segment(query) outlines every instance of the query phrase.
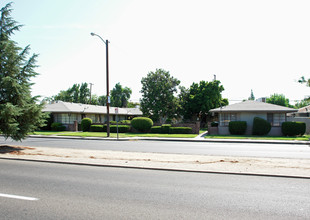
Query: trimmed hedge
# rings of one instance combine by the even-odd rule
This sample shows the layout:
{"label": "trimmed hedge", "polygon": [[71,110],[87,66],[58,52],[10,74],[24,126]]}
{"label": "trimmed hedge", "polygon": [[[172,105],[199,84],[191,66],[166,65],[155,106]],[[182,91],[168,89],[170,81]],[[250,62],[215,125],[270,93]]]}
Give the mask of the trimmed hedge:
{"label": "trimmed hedge", "polygon": [[151,128],[150,132],[153,133],[162,133],[162,127],[160,126],[155,126],[151,127]]}
{"label": "trimmed hedge", "polygon": [[264,119],[257,117],[255,117],[253,121],[253,129],[252,134],[255,135],[266,135],[270,132],[271,128],[271,124],[267,121]]}
{"label": "trimmed hedge", "polygon": [[[128,125],[118,125],[118,132],[121,133],[126,133],[130,130],[130,126]],[[113,133],[117,133],[117,125],[110,125],[110,132]]]}
{"label": "trimmed hedge", "polygon": [[153,121],[149,118],[145,117],[135,117],[137,118],[133,118],[131,122],[132,127],[137,130],[141,132],[146,132],[150,130],[153,125]]}
{"label": "trimmed hedge", "polygon": [[303,122],[283,122],[282,125],[282,132],[284,136],[303,136],[306,131],[306,124]]}
{"label": "trimmed hedge", "polygon": [[90,127],[90,131],[95,132],[103,132],[103,125],[91,125]]}
{"label": "trimmed hedge", "polygon": [[89,131],[90,129],[91,123],[92,125],[92,119],[88,118],[84,118],[83,120],[82,118],[81,124],[81,128],[83,132]]}
{"label": "trimmed hedge", "polygon": [[65,131],[66,129],[66,128],[63,124],[58,122],[55,122],[51,124],[51,130],[54,131]]}
{"label": "trimmed hedge", "polygon": [[170,132],[171,124],[162,124],[161,128],[161,132],[164,134],[169,134]]}
{"label": "trimmed hedge", "polygon": [[118,122],[120,123],[118,124],[125,124],[130,125],[131,124],[131,120],[122,120]]}
{"label": "trimmed hedge", "polygon": [[229,123],[229,132],[233,135],[241,135],[245,134],[247,127],[247,122],[245,121],[232,121],[230,122]]}
{"label": "trimmed hedge", "polygon": [[192,128],[190,127],[173,127],[169,124],[170,125],[164,124],[161,126],[153,126],[151,129],[151,133],[156,133],[161,134],[159,133],[168,134],[191,134],[192,132]]}
{"label": "trimmed hedge", "polygon": [[[118,125],[118,132],[121,133],[125,133],[129,132],[131,127],[128,125]],[[110,132],[113,133],[117,133],[117,125],[110,125]],[[107,126],[105,123],[103,126],[103,131],[106,132],[107,132]]]}
{"label": "trimmed hedge", "polygon": [[170,134],[188,134],[192,133],[192,128],[190,127],[170,127]]}

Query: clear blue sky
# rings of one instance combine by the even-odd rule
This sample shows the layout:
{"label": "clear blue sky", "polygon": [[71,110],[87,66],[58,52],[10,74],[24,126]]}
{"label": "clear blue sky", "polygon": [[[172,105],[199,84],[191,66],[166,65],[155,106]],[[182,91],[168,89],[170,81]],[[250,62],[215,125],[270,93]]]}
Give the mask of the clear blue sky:
{"label": "clear blue sky", "polygon": [[[256,98],[269,96],[274,93],[281,93],[291,100],[300,100],[309,94],[310,89],[296,82],[302,76],[310,77],[310,2],[306,0],[291,1],[285,0],[219,0],[215,1],[203,0],[60,0],[15,0],[13,6],[13,18],[25,26],[12,38],[23,47],[30,44],[33,53],[39,53],[37,72],[41,74],[34,80],[33,95],[50,96],[57,94],[61,90],[66,90],[75,83],[94,83],[93,92],[98,95],[106,94],[105,67],[105,45],[98,38],[90,36],[91,31],[110,41],[110,89],[118,82],[133,89],[132,100],[137,102],[140,98],[141,80],[150,71],[162,68],[181,81],[181,85],[188,87],[193,83],[202,80],[211,81],[215,74],[224,87],[223,97],[233,100],[241,100],[249,97],[252,89]],[[1,0],[0,7],[11,1]]]}

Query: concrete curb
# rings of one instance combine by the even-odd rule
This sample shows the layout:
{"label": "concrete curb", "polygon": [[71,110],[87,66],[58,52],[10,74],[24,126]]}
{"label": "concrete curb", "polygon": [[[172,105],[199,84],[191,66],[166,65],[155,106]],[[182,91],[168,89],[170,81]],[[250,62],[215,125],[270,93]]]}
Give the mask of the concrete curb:
{"label": "concrete curb", "polygon": [[261,144],[280,144],[301,145],[310,145],[310,141],[278,140],[263,140],[241,139],[217,139],[195,138],[159,138],[149,137],[151,138],[145,137],[121,138],[117,139],[118,138],[94,137],[88,137],[66,136],[56,136],[36,135],[30,135],[27,137],[36,138],[51,138],[64,139],[85,140],[93,140],[114,141],[165,141],[186,142],[199,142],[204,143],[202,142],[217,143],[240,143]]}

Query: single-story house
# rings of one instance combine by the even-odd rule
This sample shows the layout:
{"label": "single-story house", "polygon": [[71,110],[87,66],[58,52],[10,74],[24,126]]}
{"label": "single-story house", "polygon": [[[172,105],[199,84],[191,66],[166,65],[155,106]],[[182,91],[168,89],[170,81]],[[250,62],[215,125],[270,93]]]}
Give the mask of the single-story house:
{"label": "single-story house", "polygon": [[215,132],[221,135],[226,135],[230,134],[228,126],[230,121],[247,121],[247,129],[246,134],[248,135],[252,134],[252,130],[254,117],[259,117],[264,119],[271,123],[272,128],[268,135],[273,136],[282,136],[281,128],[282,122],[289,121],[287,114],[298,111],[295,109],[289,108],[277,105],[256,101],[246,101],[226,106],[210,110],[210,112],[214,114],[218,114],[218,118],[219,122],[217,130]]}
{"label": "single-story house", "polygon": [[310,116],[310,105],[303,107],[299,109],[298,110],[297,112],[289,114],[295,117],[309,118]]}
{"label": "single-story house", "polygon": [[292,113],[289,114],[291,122],[292,121],[296,121],[305,122],[306,124],[306,130],[305,134],[310,134],[310,105],[303,107],[297,110],[299,111]]}
{"label": "single-story house", "polygon": [[[73,103],[58,101],[52,103],[46,104],[42,111],[52,113],[54,122],[58,122],[61,123],[67,127],[67,130],[74,130],[74,125],[75,121],[79,124],[83,118],[92,118],[93,123],[104,124],[107,120],[107,106],[101,106],[85,104]],[[123,120],[130,119],[137,116],[142,116],[142,112],[137,108],[118,108],[109,106],[109,121],[118,121]]]}

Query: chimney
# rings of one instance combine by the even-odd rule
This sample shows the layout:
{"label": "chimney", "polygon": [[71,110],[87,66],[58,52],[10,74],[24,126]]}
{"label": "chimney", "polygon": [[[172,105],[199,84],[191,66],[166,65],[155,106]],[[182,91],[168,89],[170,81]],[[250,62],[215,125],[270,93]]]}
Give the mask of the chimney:
{"label": "chimney", "polygon": [[260,98],[259,98],[255,101],[262,102],[266,103],[266,97],[262,97]]}

